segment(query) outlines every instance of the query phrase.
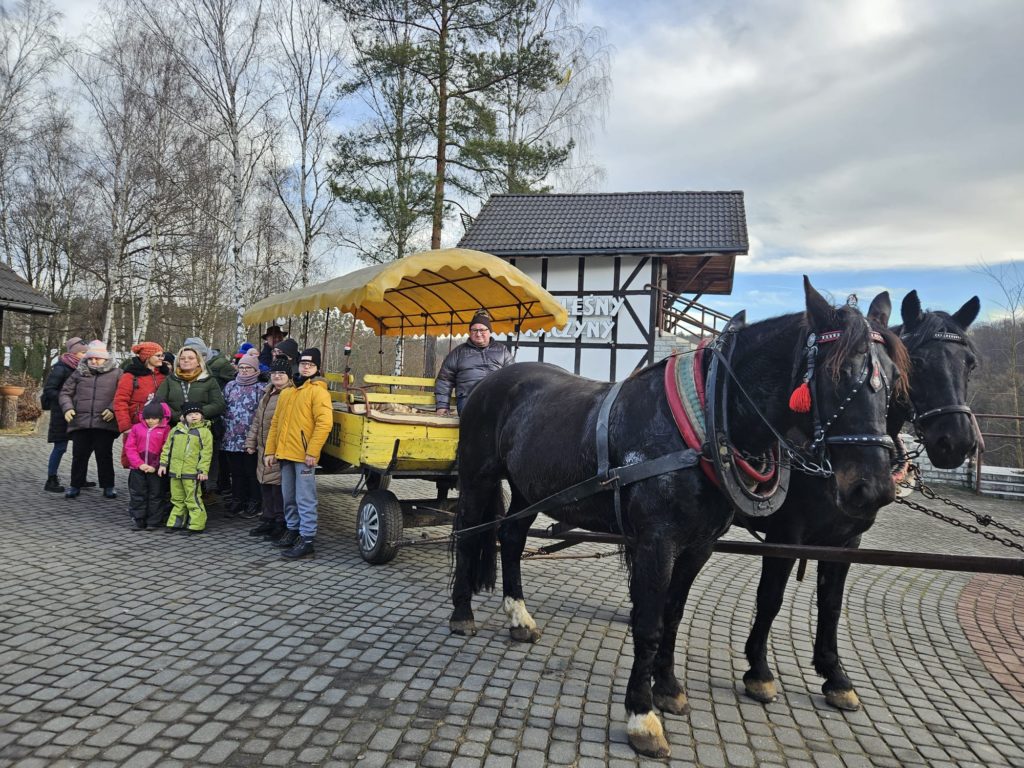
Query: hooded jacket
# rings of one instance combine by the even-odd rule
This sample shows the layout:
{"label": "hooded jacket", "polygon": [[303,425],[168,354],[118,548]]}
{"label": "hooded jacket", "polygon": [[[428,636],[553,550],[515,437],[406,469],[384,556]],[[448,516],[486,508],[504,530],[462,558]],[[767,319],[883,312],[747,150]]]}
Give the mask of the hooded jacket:
{"label": "hooded jacket", "polygon": [[73,374],[68,377],[61,390],[59,401],[62,414],[73,409],[77,413],[67,429],[69,433],[82,429],[101,429],[117,432],[117,420],[103,421],[102,412],[113,409],[113,400],[123,370],[117,367],[112,359],[108,359],[101,367],[94,369],[89,366],[87,360],[83,360]]}
{"label": "hooded jacket", "polygon": [[266,485],[281,485],[281,471],[279,463],[271,467],[266,467],[263,461],[266,443],[273,418],[280,400],[280,393],[294,386],[290,379],[281,390],[277,390],[272,384],[268,385],[259,402],[246,438],[245,445],[246,450],[255,450],[257,457],[257,479],[259,483]]}
{"label": "hooded jacket", "polygon": [[210,468],[213,451],[213,438],[209,423],[204,420],[190,427],[183,421],[178,423],[170,432],[162,450],[159,465],[167,468],[170,478],[195,480],[198,473],[207,474]]}
{"label": "hooded jacket", "polygon": [[62,361],[58,361],[51,369],[45,382],[43,398],[50,412],[50,420],[47,435],[48,442],[53,443],[68,440],[68,426],[63,417],[64,412],[60,403],[60,396],[63,386],[76,369],[72,368]]}
{"label": "hooded jacket", "polygon": [[116,416],[118,430],[123,433],[127,431],[140,420],[140,414],[143,407],[155,394],[160,385],[170,371],[165,364],[154,370],[150,368],[137,356],[133,356],[124,367],[124,373],[120,379],[114,398],[113,410]]}
{"label": "hooded jacket", "polygon": [[144,464],[155,467],[160,463],[161,453],[170,431],[169,421],[170,409],[166,402],[161,404],[164,416],[156,427],[150,427],[142,420],[132,426],[125,441],[125,452],[130,469],[137,469]]}
{"label": "hooded jacket", "polygon": [[156,390],[155,401],[167,403],[171,409],[171,424],[176,423],[180,418],[181,408],[186,401],[199,402],[203,407],[204,419],[211,422],[219,417],[225,411],[225,403],[219,382],[207,372],[205,358],[202,350],[192,346],[185,346],[177,353],[176,360],[180,360],[181,353],[189,349],[197,355],[201,372],[197,378],[188,383],[179,377],[179,370],[176,365],[173,373],[166,377]]}
{"label": "hooded jacket", "polygon": [[283,460],[302,462],[308,454],[318,460],[333,424],[333,410],[326,379],[314,377],[295,387],[285,389],[280,393],[267,438],[265,452]]}
{"label": "hooded jacket", "polygon": [[243,452],[245,448],[246,438],[262,395],[265,385],[258,381],[247,385],[236,380],[228,383],[224,390],[226,409],[223,421],[224,427],[224,434],[221,444],[221,449],[230,452]]}

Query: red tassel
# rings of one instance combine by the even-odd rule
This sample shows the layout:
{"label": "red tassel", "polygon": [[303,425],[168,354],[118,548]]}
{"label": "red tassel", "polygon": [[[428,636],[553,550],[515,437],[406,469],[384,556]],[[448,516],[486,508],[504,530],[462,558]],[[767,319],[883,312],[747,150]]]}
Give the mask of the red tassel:
{"label": "red tassel", "polygon": [[808,382],[804,382],[792,392],[789,402],[789,406],[792,411],[799,413],[806,413],[810,411],[811,405],[811,394]]}

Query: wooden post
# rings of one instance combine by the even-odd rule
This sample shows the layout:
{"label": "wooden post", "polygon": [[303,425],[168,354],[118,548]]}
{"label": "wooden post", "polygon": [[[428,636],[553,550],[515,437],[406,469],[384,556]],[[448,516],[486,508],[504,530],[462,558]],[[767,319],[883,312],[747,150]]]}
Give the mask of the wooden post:
{"label": "wooden post", "polygon": [[3,395],[1,399],[3,404],[0,404],[0,429],[11,429],[15,427],[17,423],[17,406],[19,397],[16,395]]}

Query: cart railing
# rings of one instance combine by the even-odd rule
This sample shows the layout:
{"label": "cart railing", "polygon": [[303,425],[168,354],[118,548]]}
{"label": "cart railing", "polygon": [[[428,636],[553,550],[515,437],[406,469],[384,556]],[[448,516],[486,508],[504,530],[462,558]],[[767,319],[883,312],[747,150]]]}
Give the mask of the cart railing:
{"label": "cart railing", "polygon": [[328,373],[324,376],[328,381],[345,387],[340,391],[333,389],[330,393],[333,401],[348,403],[364,403],[372,407],[375,404],[398,404],[415,407],[419,410],[433,410],[435,403],[434,389],[435,379],[427,377],[421,377],[368,374],[363,377],[363,386],[351,386],[351,375],[346,378],[346,374]]}

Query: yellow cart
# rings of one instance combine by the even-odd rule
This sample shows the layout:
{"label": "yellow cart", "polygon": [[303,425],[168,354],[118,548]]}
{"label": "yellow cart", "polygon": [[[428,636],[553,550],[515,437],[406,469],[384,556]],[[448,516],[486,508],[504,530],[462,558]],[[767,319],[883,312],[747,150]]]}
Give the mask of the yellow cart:
{"label": "yellow cart", "polygon": [[[321,458],[322,471],[360,472],[367,486],[358,509],[356,531],[360,554],[369,563],[386,563],[394,557],[405,527],[439,524],[451,519],[454,502],[447,497],[457,481],[458,417],[434,414],[433,378],[366,374],[358,387],[347,370],[343,373],[328,373],[334,404],[334,424]],[[364,268],[323,283],[269,297],[252,306],[243,316],[246,323],[268,322],[314,310],[337,309],[351,314],[378,335],[462,335],[476,311],[488,310],[495,333],[548,330],[566,325],[567,311],[547,291],[515,267],[490,254],[464,249],[443,249],[416,254],[393,262]],[[432,480],[438,491],[433,499],[401,500],[388,489],[392,477]]]}

